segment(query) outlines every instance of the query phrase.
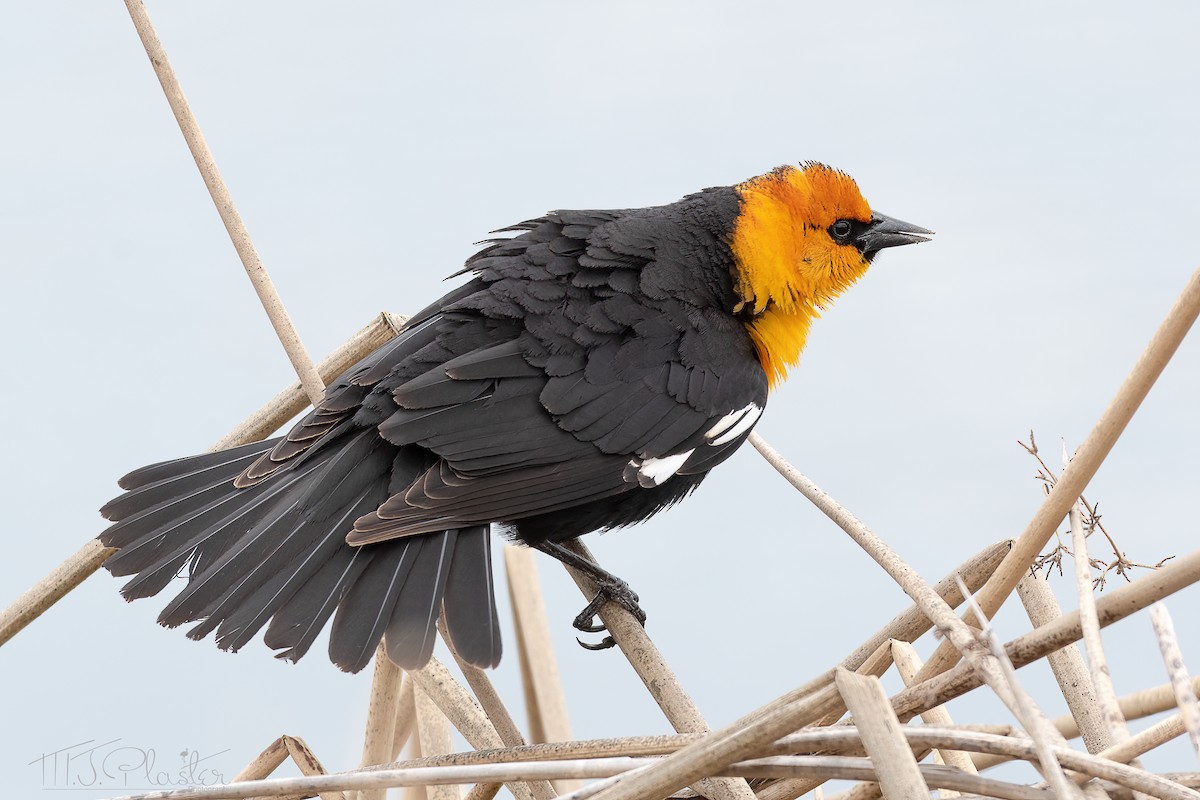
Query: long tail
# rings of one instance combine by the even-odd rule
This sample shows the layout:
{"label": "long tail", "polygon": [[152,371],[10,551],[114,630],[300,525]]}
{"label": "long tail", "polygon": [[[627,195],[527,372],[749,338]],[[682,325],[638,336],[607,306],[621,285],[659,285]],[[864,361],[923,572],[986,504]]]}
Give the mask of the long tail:
{"label": "long tail", "polygon": [[332,615],[329,656],[338,667],[354,673],[366,666],[383,637],[391,660],[410,670],[424,666],[433,651],[438,616],[443,610],[451,640],[459,655],[476,666],[491,667],[499,662],[501,648],[492,577],[489,525],[450,530],[358,547],[344,541],[356,518],[374,511],[389,497],[394,475],[410,474],[427,455],[383,441],[373,429],[351,428],[329,434],[262,482],[239,490],[233,479],[282,440],[277,439],[144,467],[125,476],[119,484],[128,491],[102,508],[103,515],[116,523],[100,536],[101,543],[119,550],[104,564],[115,576],[134,576],[121,590],[128,600],[155,595],[186,570],[187,586],[163,609],[158,622],[169,627],[198,622],[187,634],[197,640],[215,631],[218,647],[235,652],[267,625],[264,641],[283,658],[296,661],[306,653]]}

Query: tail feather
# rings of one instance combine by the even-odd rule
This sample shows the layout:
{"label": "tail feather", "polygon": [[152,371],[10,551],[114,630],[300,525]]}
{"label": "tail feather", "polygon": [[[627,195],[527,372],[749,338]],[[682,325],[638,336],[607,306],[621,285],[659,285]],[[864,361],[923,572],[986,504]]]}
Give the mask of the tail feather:
{"label": "tail feather", "polygon": [[[104,565],[116,576],[156,571],[162,564],[176,561],[181,557],[192,562],[191,576],[202,574],[204,560],[210,560],[213,553],[222,551],[275,509],[280,496],[285,494],[304,473],[296,473],[256,494],[231,492],[228,486],[213,488],[212,493],[221,490],[225,493],[202,508],[186,513],[179,519],[143,533],[137,540],[124,546],[102,536],[103,543],[123,548]],[[140,581],[140,576],[125,587],[131,590]]]}
{"label": "tail feather", "polygon": [[[355,517],[379,504],[369,491],[343,515],[330,521],[326,534],[318,536],[319,545],[303,551],[294,559],[274,573],[269,581],[263,584],[250,596],[245,598],[239,606],[221,619],[217,632],[217,644],[223,649],[237,651],[253,637],[263,625],[299,592],[308,588],[311,580],[325,564],[341,550],[348,550],[344,540],[344,532],[352,526]],[[219,609],[213,613],[213,619],[221,616]]]}
{"label": "tail feather", "polygon": [[401,590],[386,630],[386,645],[389,658],[404,669],[418,669],[429,661],[436,639],[436,623],[441,609],[446,579],[455,550],[458,531],[453,529],[421,538],[422,544],[416,566]]}
{"label": "tail feather", "polygon": [[477,666],[492,667],[499,663],[502,650],[492,576],[490,526],[477,526],[459,530],[442,602],[447,630],[459,656],[466,661]]}
{"label": "tail feather", "polygon": [[305,655],[350,588],[354,584],[373,558],[373,554],[366,548],[353,548],[348,546],[338,550],[301,589],[296,592],[274,615],[264,635],[264,642],[273,649],[284,650],[277,657],[295,662]]}
{"label": "tail feather", "polygon": [[391,619],[396,601],[407,581],[420,577],[413,569],[426,543],[418,538],[406,541],[397,541],[372,553],[372,558],[361,576],[350,588],[338,609],[330,632],[329,654],[332,661],[345,671],[354,672],[361,670],[370,660]]}
{"label": "tail feather", "polygon": [[229,464],[242,458],[255,457],[274,448],[283,438],[279,437],[209,453],[151,464],[132,471],[118,480],[118,485],[128,492],[160,481],[173,479],[192,472],[205,469],[211,466]]}
{"label": "tail feather", "polygon": [[99,538],[119,551],[104,564],[114,575],[133,575],[121,591],[128,600],[158,594],[185,570],[188,584],[164,607],[158,621],[170,627],[196,622],[187,635],[200,639],[215,631],[218,647],[237,651],[265,627],[264,642],[292,661],[305,655],[332,616],[329,656],[343,670],[358,671],[368,663],[382,639],[392,660],[409,669],[423,666],[432,655],[439,613],[444,609],[452,643],[463,659],[481,666],[493,666],[499,661],[500,645],[487,526],[445,530],[358,547],[346,543],[355,521],[375,512],[391,496],[406,489],[437,461],[423,448],[396,446],[380,438],[373,427],[365,428],[343,419],[253,484],[242,489],[234,482],[284,442],[280,439],[146,467],[130,473],[121,483],[130,490],[103,508],[114,524]]}
{"label": "tail feather", "polygon": [[103,517],[112,520],[123,520],[135,514],[178,498],[182,495],[228,483],[228,473],[236,467],[243,467],[258,456],[258,451],[252,451],[238,458],[195,467],[180,475],[165,478],[144,484],[106,504],[101,510]]}
{"label": "tail feather", "polygon": [[[256,608],[261,627],[267,596],[277,605],[288,598],[270,594],[254,602],[249,598],[266,584],[285,585],[280,581],[310,560],[314,552],[345,545],[345,533],[353,524],[353,516],[367,506],[366,499],[377,504],[382,498],[381,483],[391,460],[390,448],[381,447],[376,436],[360,435],[357,440],[336,453],[326,466],[292,491],[299,497],[289,513],[267,526],[263,525],[246,536],[256,536],[255,542],[243,540],[220,556],[205,571],[229,586],[224,593],[196,613],[208,619],[188,633],[195,638],[201,638],[221,624],[239,608]],[[233,636],[228,641],[236,643],[239,637]],[[264,554],[259,542],[269,550]]]}

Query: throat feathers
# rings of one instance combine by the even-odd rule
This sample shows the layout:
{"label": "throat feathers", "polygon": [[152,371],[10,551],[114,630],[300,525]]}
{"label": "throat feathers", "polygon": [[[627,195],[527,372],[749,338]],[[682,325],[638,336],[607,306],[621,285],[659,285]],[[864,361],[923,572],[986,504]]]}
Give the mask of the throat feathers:
{"label": "throat feathers", "polygon": [[851,241],[839,241],[831,231],[840,220],[869,226],[873,214],[852,178],[822,164],[809,163],[797,167],[786,166],[735,187],[742,202],[730,241],[735,264],[734,287],[740,301],[733,311],[746,317],[745,323],[771,387],[775,387],[798,362],[813,321],[836,297],[860,279],[870,265],[870,258]]}

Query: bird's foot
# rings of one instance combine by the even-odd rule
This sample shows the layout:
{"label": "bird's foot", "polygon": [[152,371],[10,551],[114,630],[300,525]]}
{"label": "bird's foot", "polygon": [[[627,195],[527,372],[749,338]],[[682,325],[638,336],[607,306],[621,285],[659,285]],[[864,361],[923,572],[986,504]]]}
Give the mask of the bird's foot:
{"label": "bird's foot", "polygon": [[[597,615],[604,604],[611,601],[632,614],[639,624],[645,625],[646,615],[639,605],[639,598],[626,582],[608,572],[590,560],[555,542],[546,541],[535,544],[536,548],[554,557],[565,564],[586,574],[596,584],[596,594],[588,604],[576,617],[573,624],[577,630],[588,633],[604,633],[607,629],[603,624],[596,621]],[[582,647],[591,650],[601,650],[611,648],[616,644],[611,636],[607,636],[598,644],[590,644],[577,639]]]}
{"label": "bird's foot", "polygon": [[[604,624],[596,621],[597,616],[602,606],[608,602],[613,602],[630,613],[644,627],[647,616],[639,604],[639,597],[626,582],[610,575],[607,579],[597,580],[597,590],[595,596],[575,618],[573,625],[579,631],[590,633],[601,633],[607,630]],[[608,635],[598,643],[592,644],[576,638],[581,646],[589,650],[602,650],[611,648],[616,644],[612,636]]]}

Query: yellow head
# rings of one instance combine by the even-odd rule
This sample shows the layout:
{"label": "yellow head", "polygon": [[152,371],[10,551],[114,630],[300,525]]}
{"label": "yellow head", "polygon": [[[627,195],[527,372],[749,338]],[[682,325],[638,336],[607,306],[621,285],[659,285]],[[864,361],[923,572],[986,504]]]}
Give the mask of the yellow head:
{"label": "yellow head", "polygon": [[845,174],[818,163],[805,163],[799,168],[786,166],[735,187],[742,201],[730,240],[735,262],[735,289],[740,301],[735,311],[743,316],[770,384],[774,386],[799,359],[812,321],[829,303],[865,273],[879,248],[922,241],[933,232],[872,212],[852,178]]}

